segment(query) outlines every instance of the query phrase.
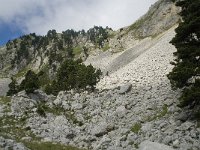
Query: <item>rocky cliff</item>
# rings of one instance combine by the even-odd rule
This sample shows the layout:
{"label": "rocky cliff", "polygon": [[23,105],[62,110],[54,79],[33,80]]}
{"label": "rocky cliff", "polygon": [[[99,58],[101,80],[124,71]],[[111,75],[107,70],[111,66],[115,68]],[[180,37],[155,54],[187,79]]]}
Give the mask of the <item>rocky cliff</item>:
{"label": "rocky cliff", "polygon": [[173,4],[171,0],[158,0],[155,4],[150,7],[148,12],[134,23],[130,26],[119,29],[116,33],[116,35],[110,42],[110,46],[114,52],[121,51],[125,49],[133,47],[136,44],[141,40],[139,39],[143,39],[147,37],[151,38],[154,37],[167,30],[178,23],[180,19],[180,17],[177,12],[180,12],[180,8],[176,7],[174,3]]}

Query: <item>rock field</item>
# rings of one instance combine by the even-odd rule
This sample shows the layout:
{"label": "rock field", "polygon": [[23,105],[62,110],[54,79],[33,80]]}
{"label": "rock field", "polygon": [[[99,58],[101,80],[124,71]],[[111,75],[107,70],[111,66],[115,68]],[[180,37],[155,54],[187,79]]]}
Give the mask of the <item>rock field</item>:
{"label": "rock field", "polygon": [[[98,91],[91,93],[87,92],[77,93],[73,91],[61,91],[57,97],[45,94],[41,91],[37,91],[35,94],[27,95],[23,91],[12,97],[10,105],[1,105],[0,112],[4,112],[9,107],[11,111],[3,114],[4,115],[12,116],[18,119],[26,117],[25,124],[19,127],[28,129],[38,137],[42,138],[42,141],[49,142],[57,142],[68,145],[72,145],[81,148],[99,150],[170,150],[174,149],[181,150],[200,150],[200,128],[197,127],[197,122],[188,120],[189,114],[177,107],[180,91],[175,91],[171,90],[170,83],[166,76],[170,72],[173,67],[170,63],[174,59],[173,54],[176,50],[169,42],[175,35],[173,28],[152,40],[152,44],[146,49],[137,50],[141,52],[136,58],[134,52],[129,52],[129,58],[124,57],[124,59],[118,58],[124,53],[114,54],[113,58],[105,61],[104,57],[97,56],[98,66],[108,70],[108,75],[101,79],[97,86]],[[113,62],[119,64],[119,70],[114,66]],[[86,63],[93,63],[95,58],[91,59]],[[21,137],[21,139],[30,139],[33,137]],[[1,149],[3,139],[0,138],[0,147]],[[136,50],[133,47],[130,51]],[[11,147],[16,147],[14,143]],[[20,145],[22,150],[24,145]],[[111,54],[108,58],[113,56]]]}

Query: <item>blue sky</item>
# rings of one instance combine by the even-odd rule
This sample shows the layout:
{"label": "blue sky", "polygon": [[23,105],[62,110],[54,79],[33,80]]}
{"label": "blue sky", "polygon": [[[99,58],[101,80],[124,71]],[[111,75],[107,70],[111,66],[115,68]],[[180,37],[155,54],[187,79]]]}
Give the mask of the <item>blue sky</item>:
{"label": "blue sky", "polygon": [[23,33],[20,28],[15,27],[14,24],[10,24],[2,23],[0,25],[0,37],[1,35],[0,40],[0,45],[3,45],[9,41],[7,40],[11,40],[16,38],[22,35],[23,35]]}
{"label": "blue sky", "polygon": [[158,0],[7,0],[2,2],[0,6],[0,45],[4,44],[9,40],[20,36],[24,34],[35,33],[41,35],[46,34],[48,30],[55,29],[59,32],[69,29],[79,30],[83,29],[87,30],[95,25],[108,26],[116,30],[122,27],[127,26],[131,24],[146,12],[152,4]]}

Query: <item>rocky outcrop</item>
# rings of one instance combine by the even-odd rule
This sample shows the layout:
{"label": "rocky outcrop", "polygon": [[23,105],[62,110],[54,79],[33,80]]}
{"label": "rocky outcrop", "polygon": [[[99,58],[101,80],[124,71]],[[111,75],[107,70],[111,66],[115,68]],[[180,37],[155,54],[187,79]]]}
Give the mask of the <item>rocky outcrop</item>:
{"label": "rocky outcrop", "polygon": [[175,25],[180,21],[180,16],[177,14],[179,13],[181,9],[175,6],[175,4],[170,0],[160,0],[155,3],[155,4],[151,6],[148,12],[143,16],[135,23],[129,27],[129,30],[133,30],[132,33],[136,32],[136,36],[142,38],[150,36],[157,35],[169,29]]}
{"label": "rocky outcrop", "polygon": [[0,96],[6,96],[7,91],[8,93],[9,87],[8,86],[11,81],[9,78],[4,78],[0,79]]}
{"label": "rocky outcrop", "polygon": [[122,28],[116,32],[116,36],[110,40],[110,43],[111,51],[116,52],[123,51],[124,49],[128,49],[139,43],[140,39],[143,39],[147,37],[155,37],[155,36],[160,34],[169,29],[175,25],[180,21],[180,17],[177,12],[180,12],[180,8],[176,7],[174,3],[170,0],[159,0],[153,5],[152,5],[147,13],[139,19],[133,24],[127,27],[123,28]]}

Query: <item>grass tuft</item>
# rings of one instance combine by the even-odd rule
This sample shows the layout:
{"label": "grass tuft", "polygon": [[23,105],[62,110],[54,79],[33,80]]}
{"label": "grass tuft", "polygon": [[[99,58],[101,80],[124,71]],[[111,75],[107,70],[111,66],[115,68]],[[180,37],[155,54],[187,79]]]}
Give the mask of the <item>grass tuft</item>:
{"label": "grass tuft", "polygon": [[137,134],[138,134],[141,128],[142,127],[140,123],[137,123],[133,125],[131,129],[131,131]]}

